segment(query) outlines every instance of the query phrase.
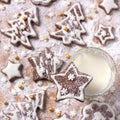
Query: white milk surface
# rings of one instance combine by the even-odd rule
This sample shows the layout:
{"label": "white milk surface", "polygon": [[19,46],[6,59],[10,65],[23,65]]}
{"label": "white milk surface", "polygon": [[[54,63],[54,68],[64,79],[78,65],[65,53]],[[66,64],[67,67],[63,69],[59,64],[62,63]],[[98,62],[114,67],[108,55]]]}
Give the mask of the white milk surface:
{"label": "white milk surface", "polygon": [[111,77],[111,70],[108,64],[104,58],[100,56],[94,55],[91,54],[93,53],[83,53],[81,54],[80,54],[74,62],[75,64],[81,72],[86,73],[92,76],[93,78],[93,79],[89,85],[87,87],[85,93],[86,91],[86,95],[93,95],[98,94],[107,88],[108,84],[109,84]]}

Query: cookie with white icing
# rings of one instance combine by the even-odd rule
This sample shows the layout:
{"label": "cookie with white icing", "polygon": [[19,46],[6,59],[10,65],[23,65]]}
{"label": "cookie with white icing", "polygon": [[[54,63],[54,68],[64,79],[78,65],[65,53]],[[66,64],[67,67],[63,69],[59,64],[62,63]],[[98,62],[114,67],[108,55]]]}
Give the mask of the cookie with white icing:
{"label": "cookie with white icing", "polygon": [[115,0],[103,0],[100,4],[99,6],[104,9],[107,14],[110,14],[111,11],[119,8],[118,7],[118,6],[115,2]]}
{"label": "cookie with white icing", "polygon": [[11,120],[39,120],[37,114],[36,110],[34,108],[31,103],[23,102],[13,102],[9,104],[7,109],[3,111],[3,116],[2,117],[7,119],[1,119],[3,120],[7,120],[9,118]]}
{"label": "cookie with white icing", "polygon": [[2,73],[6,75],[7,76],[9,81],[11,82],[17,78],[23,77],[22,76],[21,71],[23,67],[22,64],[18,63],[15,63],[11,61],[10,62],[9,60],[7,65],[3,70],[2,68]]}
{"label": "cookie with white icing", "polygon": [[50,33],[50,36],[56,39],[58,39],[62,40],[64,45],[72,45],[70,44],[74,43],[78,45],[82,46],[86,45],[86,44],[82,38],[81,35],[86,33],[85,29],[84,28],[81,23],[81,21],[83,21],[85,19],[82,11],[81,6],[79,3],[75,3],[66,13],[65,11],[65,17],[66,15],[65,19],[64,19],[61,21],[57,23],[56,24],[56,25],[59,30],[55,32]]}
{"label": "cookie with white icing", "polygon": [[57,74],[51,75],[51,77],[54,81],[57,87],[57,100],[59,100],[69,98],[73,98],[78,100],[82,102],[83,101],[84,101],[85,94],[84,93],[85,87],[91,82],[92,78],[91,76],[84,73],[81,73],[73,63],[72,63],[70,64],[69,64],[67,68],[63,73],[59,73]]}
{"label": "cookie with white icing", "polygon": [[53,120],[71,120],[69,116],[66,114],[65,114],[61,117]]}
{"label": "cookie with white icing", "polygon": [[[38,107],[41,111],[43,109],[45,97],[45,91],[40,91],[39,93],[35,93],[31,94],[25,96],[29,103],[30,102],[32,105],[33,106],[35,107],[33,108],[37,110]],[[32,99],[31,97],[32,95]]]}
{"label": "cookie with white icing", "polygon": [[38,21],[37,9],[38,8],[35,7],[31,8],[23,12],[19,13],[15,19],[14,20],[10,20],[9,19],[8,24],[12,27],[4,30],[2,28],[1,32],[6,35],[6,36],[11,37],[11,43],[16,46],[20,45],[20,44],[26,47],[27,48],[31,49],[32,48],[31,44],[29,40],[29,37],[37,37],[37,33],[34,30],[32,26],[32,23],[36,23],[37,24],[39,20]]}
{"label": "cookie with white icing", "polygon": [[64,62],[61,60],[56,56],[54,54],[50,49],[51,48],[45,48],[45,50],[41,51],[39,55],[35,57],[36,56],[28,58],[28,62],[29,61],[33,68],[33,80],[36,82],[40,80],[47,80],[45,79],[52,81],[50,77],[50,74],[54,74],[60,71],[61,68]]}
{"label": "cookie with white icing", "polygon": [[115,114],[113,110],[110,105],[109,105],[106,103],[102,103],[94,101],[95,102],[90,103],[90,104],[85,106],[82,111],[82,119],[79,120],[115,120]]}
{"label": "cookie with white icing", "polygon": [[95,32],[95,37],[99,39],[101,43],[101,44],[105,45],[107,41],[111,40],[115,40],[113,39],[115,38],[112,31],[113,28],[109,26],[105,26],[101,24],[100,24],[98,29],[96,33]]}
{"label": "cookie with white icing", "polygon": [[0,2],[9,3],[10,0],[0,0]]}
{"label": "cookie with white icing", "polygon": [[42,5],[46,6],[51,4],[51,3],[55,1],[56,0],[32,0],[33,4],[38,5]]}

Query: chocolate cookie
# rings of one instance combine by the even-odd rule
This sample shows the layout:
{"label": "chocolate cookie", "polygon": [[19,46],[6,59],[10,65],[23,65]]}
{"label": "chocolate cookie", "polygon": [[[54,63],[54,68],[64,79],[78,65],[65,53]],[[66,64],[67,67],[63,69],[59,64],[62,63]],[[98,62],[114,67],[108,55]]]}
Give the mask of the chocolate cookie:
{"label": "chocolate cookie", "polygon": [[21,44],[27,48],[30,48],[31,50],[32,47],[29,40],[29,37],[37,37],[37,35],[32,26],[32,23],[36,23],[37,24],[38,22],[37,9],[38,8],[35,7],[31,8],[25,11],[18,14],[14,20],[12,20],[8,21],[8,22],[11,27],[12,28],[10,28],[3,30],[2,28],[1,32],[6,35],[10,37],[11,37],[11,42],[12,44],[17,46]]}
{"label": "chocolate cookie", "polygon": [[38,56],[34,57],[32,57],[28,58],[28,60],[32,66],[34,70],[33,71],[33,79],[36,83],[38,80],[44,80],[48,79],[48,80],[52,81],[50,75],[50,74],[54,74],[60,71],[61,68],[64,62],[56,57],[50,49],[51,48],[46,48],[45,50],[41,51],[41,52]]}
{"label": "chocolate cookie", "polygon": [[61,21],[57,23],[56,24],[57,28],[61,30],[55,31],[57,32],[50,33],[50,36],[54,38],[59,39],[63,41],[63,44],[67,45],[71,45],[72,43],[76,43],[75,44],[83,46],[86,45],[81,36],[81,35],[86,33],[85,29],[84,28],[81,23],[81,21],[85,19],[82,11],[81,6],[79,3],[74,4],[66,13],[65,11],[65,17],[66,15],[65,19],[64,19]]}
{"label": "chocolate cookie", "polygon": [[111,105],[109,105],[106,103],[102,103],[94,101],[95,102],[90,103],[90,104],[85,106],[83,109],[82,114],[82,119],[79,120],[115,120],[115,116],[114,112],[110,106]]}
{"label": "chocolate cookie", "polygon": [[59,73],[57,74],[51,75],[51,77],[54,81],[57,86],[58,91],[57,92],[57,100],[59,100],[67,98],[74,98],[80,101],[84,101],[84,91],[85,87],[89,84],[92,79],[93,78],[89,75],[82,73],[79,71],[78,70],[76,66],[72,63],[66,68],[66,69],[63,73]]}

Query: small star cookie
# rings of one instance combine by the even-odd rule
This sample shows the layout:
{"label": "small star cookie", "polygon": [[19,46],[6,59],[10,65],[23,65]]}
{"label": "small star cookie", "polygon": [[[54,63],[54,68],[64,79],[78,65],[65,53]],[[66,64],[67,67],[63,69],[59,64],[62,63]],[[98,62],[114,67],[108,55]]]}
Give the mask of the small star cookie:
{"label": "small star cookie", "polygon": [[115,38],[112,32],[112,27],[106,27],[101,24],[100,24],[98,29],[96,33],[95,32],[95,37],[99,39],[102,45],[103,43],[103,45],[109,40],[113,40]]}
{"label": "small star cookie", "polygon": [[32,0],[33,4],[40,5],[38,4],[46,6],[51,4],[51,3],[55,1],[56,0]]}
{"label": "small star cookie", "polygon": [[89,75],[79,72],[76,66],[72,63],[71,63],[65,71],[64,73],[60,73],[52,75],[51,76],[51,77],[54,81],[57,86],[58,91],[57,92],[57,100],[59,100],[69,98],[74,98],[80,101],[84,101],[84,91],[85,87],[89,84],[92,79],[93,78]]}
{"label": "small star cookie", "polygon": [[13,63],[12,61],[8,61],[8,65],[3,69],[2,68],[2,73],[4,73],[8,78],[11,83],[15,78],[19,78],[23,76],[21,74],[22,64],[18,63]]}
{"label": "small star cookie", "polygon": [[69,116],[66,114],[63,115],[63,116],[57,119],[53,119],[56,120],[71,120]]}
{"label": "small star cookie", "polygon": [[115,0],[103,0],[100,4],[99,6],[103,8],[106,12],[108,15],[113,9],[117,9],[118,7],[118,6],[115,2]]}
{"label": "small star cookie", "polygon": [[41,52],[38,56],[34,57],[32,57],[28,58],[28,60],[32,66],[34,70],[33,71],[33,80],[36,82],[40,80],[45,80],[43,79],[47,80],[45,79],[52,81],[50,77],[50,74],[54,74],[60,71],[61,68],[64,62],[54,55],[52,51],[48,48],[44,48],[46,49],[42,51]]}
{"label": "small star cookie", "polygon": [[115,114],[113,110],[110,106],[111,105],[109,105],[106,103],[102,103],[94,101],[95,102],[90,103],[90,104],[85,106],[82,111],[82,119],[79,120],[115,120]]}
{"label": "small star cookie", "polygon": [[38,8],[35,7],[31,8],[23,12],[19,13],[16,17],[16,19],[8,21],[8,22],[11,27],[12,28],[4,29],[6,30],[1,30],[2,33],[9,37],[11,37],[11,43],[16,46],[20,45],[21,44],[27,48],[31,49],[32,48],[31,44],[29,40],[29,37],[37,37],[37,35],[32,26],[32,23],[36,23],[37,25],[38,21],[37,13],[37,9]]}
{"label": "small star cookie", "polygon": [[56,39],[58,39],[62,40],[64,45],[72,45],[70,44],[74,43],[78,45],[82,46],[86,45],[81,36],[81,35],[86,33],[85,29],[84,28],[81,23],[81,21],[83,21],[85,19],[80,5],[81,4],[77,3],[75,4],[66,12],[65,13],[66,18],[61,21],[57,23],[56,24],[57,28],[61,30],[55,31],[57,32],[50,33],[50,36]]}

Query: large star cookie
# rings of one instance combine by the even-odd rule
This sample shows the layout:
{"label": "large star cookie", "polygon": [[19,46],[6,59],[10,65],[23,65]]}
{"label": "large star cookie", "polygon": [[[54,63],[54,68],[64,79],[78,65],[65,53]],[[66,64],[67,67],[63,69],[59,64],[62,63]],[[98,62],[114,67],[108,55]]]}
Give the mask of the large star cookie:
{"label": "large star cookie", "polygon": [[105,103],[102,103],[98,102],[94,101],[96,102],[93,102],[88,105],[87,105],[83,108],[82,115],[82,119],[79,120],[115,120],[115,115],[113,109],[110,107],[111,106]]}
{"label": "large star cookie", "polygon": [[103,43],[103,45],[109,40],[113,40],[114,38],[114,36],[112,32],[112,27],[108,27],[104,26],[101,24],[100,24],[98,29],[96,33],[95,32],[95,37],[97,37],[100,41],[102,45]]}
{"label": "large star cookie", "polygon": [[10,120],[8,119],[13,120],[39,120],[37,114],[36,110],[34,108],[31,103],[23,102],[12,102],[14,103],[10,103],[7,109],[8,110],[3,111],[2,119],[3,118],[5,118],[0,120]]}
{"label": "large star cookie", "polygon": [[57,119],[53,119],[56,120],[70,120],[69,116],[66,114],[63,115],[63,116]]}
{"label": "large star cookie", "polygon": [[38,4],[46,6],[51,4],[51,3],[55,1],[56,0],[32,0],[33,3],[37,5],[40,5]]}
{"label": "large star cookie", "polygon": [[30,102],[32,105],[33,106],[35,107],[33,108],[37,110],[39,108],[41,111],[43,109],[44,103],[45,91],[42,91],[38,93],[34,93],[32,94],[26,95],[26,97],[29,103]]}
{"label": "large star cookie", "polygon": [[59,39],[63,41],[63,44],[68,45],[72,44],[73,43],[83,46],[84,45],[86,45],[81,36],[81,35],[86,33],[86,32],[82,25],[81,26],[81,21],[84,20],[84,16],[82,12],[81,7],[79,3],[77,3],[73,5],[65,14],[66,18],[61,21],[57,23],[56,22],[56,26],[61,30],[55,31],[57,32],[50,33],[50,36],[54,38]]}
{"label": "large star cookie", "polygon": [[14,78],[19,78],[23,76],[21,74],[22,64],[18,63],[14,63],[10,61],[8,61],[8,65],[3,69],[2,70],[3,73],[8,77],[9,81],[12,81],[16,79]]}
{"label": "large star cookie", "polygon": [[113,9],[117,9],[118,7],[118,6],[115,2],[115,0],[103,0],[100,4],[99,6],[103,8],[106,12],[108,15]]}
{"label": "large star cookie", "polygon": [[89,75],[79,72],[76,66],[72,63],[68,66],[68,67],[64,73],[54,74],[56,75],[51,75],[51,77],[54,81],[57,86],[58,91],[57,92],[57,100],[59,100],[67,98],[74,98],[80,101],[84,101],[84,91],[85,87],[89,84],[92,79],[93,78]]}
{"label": "large star cookie", "polygon": [[33,71],[33,79],[35,82],[39,80],[44,80],[44,79],[46,80],[47,79],[51,81],[52,81],[50,77],[50,74],[54,74],[60,71],[61,68],[63,64],[63,61],[59,59],[57,58],[59,57],[54,56],[53,52],[48,48],[44,49],[46,50],[41,51],[41,52],[38,56],[34,57],[32,57],[28,58],[28,59],[34,70]]}
{"label": "large star cookie", "polygon": [[1,30],[2,33],[10,37],[11,37],[11,42],[12,44],[17,46],[21,44],[26,47],[28,48],[32,48],[31,44],[29,40],[29,37],[36,37],[37,35],[32,26],[32,23],[36,23],[37,25],[38,21],[37,14],[37,9],[38,8],[35,7],[31,8],[23,12],[19,13],[16,17],[16,19],[8,21],[8,22],[11,27],[12,28],[4,29],[6,30]]}

